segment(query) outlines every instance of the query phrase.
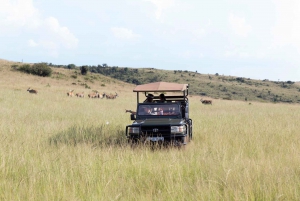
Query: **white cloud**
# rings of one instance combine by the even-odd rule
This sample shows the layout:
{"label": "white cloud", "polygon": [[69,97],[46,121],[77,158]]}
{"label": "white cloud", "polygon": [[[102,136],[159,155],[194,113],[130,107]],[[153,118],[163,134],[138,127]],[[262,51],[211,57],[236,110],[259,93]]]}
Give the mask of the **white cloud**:
{"label": "white cloud", "polygon": [[234,33],[239,36],[243,37],[247,37],[249,33],[252,29],[252,27],[246,23],[245,19],[237,16],[231,13],[229,16],[229,23]]}
{"label": "white cloud", "polygon": [[78,40],[72,32],[65,26],[61,26],[59,22],[56,18],[52,17],[43,18],[39,10],[33,6],[33,0],[18,0],[14,1],[10,0],[0,0],[0,28],[2,37],[8,36],[11,34],[19,33],[20,38],[21,37],[26,34],[31,35],[36,37],[29,39],[24,38],[24,42],[26,40],[29,47],[42,48],[48,50],[51,55],[58,55],[61,48],[71,49],[77,47]]}
{"label": "white cloud", "polygon": [[0,25],[2,29],[2,26],[15,27],[21,27],[25,26],[26,27],[30,27],[34,26],[38,23],[38,19],[39,12],[33,5],[32,0],[20,0],[16,1],[6,0],[0,0],[0,6],[1,4],[0,11],[1,15]]}
{"label": "white cloud", "polygon": [[78,39],[71,33],[67,27],[64,27],[60,25],[57,19],[53,17],[48,17],[50,18],[45,19],[44,24],[47,30],[48,29],[55,37],[57,42],[58,42],[68,49],[76,48],[78,43]]}
{"label": "white cloud", "polygon": [[125,28],[119,27],[115,27],[111,28],[111,30],[114,36],[119,39],[128,39],[126,40],[136,39],[140,38],[140,35],[133,33],[133,31]]}

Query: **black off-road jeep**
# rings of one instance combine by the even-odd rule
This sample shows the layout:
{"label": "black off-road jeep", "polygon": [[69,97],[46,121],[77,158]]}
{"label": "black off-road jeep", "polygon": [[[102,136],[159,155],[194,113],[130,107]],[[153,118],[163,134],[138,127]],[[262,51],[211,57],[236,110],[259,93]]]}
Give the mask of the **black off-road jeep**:
{"label": "black off-road jeep", "polygon": [[[182,84],[163,82],[150,83],[150,84],[139,85],[132,91],[137,93],[137,105],[136,114],[131,114],[131,120],[135,121],[130,125],[126,126],[126,135],[130,143],[131,142],[156,142],[171,143],[177,145],[184,145],[192,139],[192,119],[189,118],[189,111],[188,90],[188,84]],[[155,94],[153,98],[154,102],[143,102],[149,93]],[[167,101],[161,102],[160,103],[159,94],[164,92]],[[145,97],[140,101],[140,95],[144,95]]]}

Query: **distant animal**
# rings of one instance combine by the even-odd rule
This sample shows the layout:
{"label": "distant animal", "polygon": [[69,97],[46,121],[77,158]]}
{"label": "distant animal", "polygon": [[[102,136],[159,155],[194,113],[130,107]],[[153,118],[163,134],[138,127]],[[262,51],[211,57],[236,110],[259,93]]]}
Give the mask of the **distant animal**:
{"label": "distant animal", "polygon": [[71,91],[67,92],[67,96],[72,97],[74,96],[74,92],[73,94],[74,90],[69,90]]}
{"label": "distant animal", "polygon": [[84,92],[80,93],[76,93],[76,96],[80,98],[84,98]]}
{"label": "distant animal", "polygon": [[112,94],[106,95],[107,100],[108,99],[114,99],[119,96],[118,95],[115,91],[115,95]]}
{"label": "distant animal", "polygon": [[31,89],[30,87],[26,90],[30,93],[37,94],[39,92],[37,90]]}
{"label": "distant animal", "polygon": [[106,94],[104,93],[102,94],[98,94],[98,98],[104,99],[102,98],[106,97]]}
{"label": "distant animal", "polygon": [[99,95],[98,91],[96,91],[87,95],[89,96],[87,97],[92,98],[98,98],[99,96]]}
{"label": "distant animal", "polygon": [[201,104],[211,104],[212,106],[212,100],[205,100],[201,99],[199,100],[203,103]]}

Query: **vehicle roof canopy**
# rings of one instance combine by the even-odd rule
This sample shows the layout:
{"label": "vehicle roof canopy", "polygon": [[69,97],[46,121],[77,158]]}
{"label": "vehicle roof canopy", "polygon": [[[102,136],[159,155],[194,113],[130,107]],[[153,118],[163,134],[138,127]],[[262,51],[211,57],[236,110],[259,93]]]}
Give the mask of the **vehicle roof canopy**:
{"label": "vehicle roof canopy", "polygon": [[168,83],[170,82],[155,82],[153,83],[145,84],[141,85],[137,85],[134,89],[133,92],[169,92],[176,92],[183,91],[187,90],[189,84]]}

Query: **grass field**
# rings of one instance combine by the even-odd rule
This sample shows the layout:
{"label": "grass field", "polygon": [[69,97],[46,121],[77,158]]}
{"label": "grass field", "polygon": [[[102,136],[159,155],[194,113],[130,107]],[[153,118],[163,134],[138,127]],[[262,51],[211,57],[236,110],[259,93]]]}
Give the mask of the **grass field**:
{"label": "grass field", "polygon": [[[190,97],[190,116],[193,120],[193,141],[183,149],[176,148],[152,150],[145,145],[134,149],[127,145],[125,137],[125,126],[131,123],[129,115],[124,109],[135,109],[136,96],[132,91],[133,86],[116,82],[101,88],[100,82],[91,84],[92,88],[112,93],[117,92],[120,96],[114,100],[67,97],[66,92],[73,87],[75,91],[88,93],[93,89],[85,89],[80,86],[71,86],[70,81],[51,78],[42,78],[9,71],[4,68],[0,73],[0,196],[0,200],[198,200],[300,200],[300,149],[299,132],[300,106],[296,104],[276,104],[252,102],[251,106],[247,102],[239,101],[213,100],[213,105],[202,105],[197,96]],[[29,87],[39,90],[38,95],[30,94],[25,90]]]}

